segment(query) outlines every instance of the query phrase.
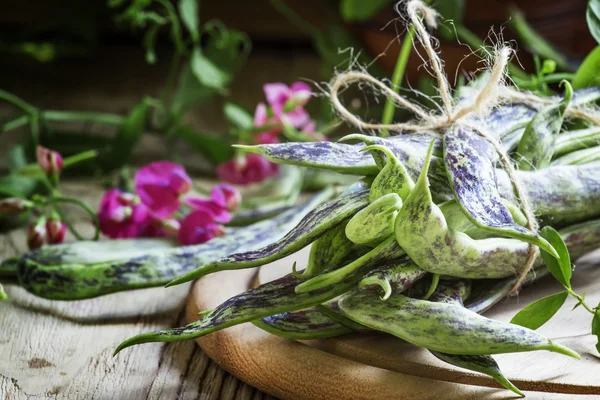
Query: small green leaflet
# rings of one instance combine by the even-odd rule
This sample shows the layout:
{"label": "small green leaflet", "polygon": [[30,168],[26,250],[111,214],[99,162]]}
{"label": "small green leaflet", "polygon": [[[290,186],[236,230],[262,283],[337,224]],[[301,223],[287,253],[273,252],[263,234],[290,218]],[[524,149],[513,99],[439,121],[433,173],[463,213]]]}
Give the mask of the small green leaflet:
{"label": "small green leaflet", "polygon": [[559,255],[560,259],[555,258],[554,256],[544,250],[540,250],[543,259],[546,266],[551,273],[564,287],[569,288],[571,287],[570,281],[572,274],[570,257],[567,247],[560,234],[553,228],[549,226],[546,226],[541,230],[540,235],[552,245]]}
{"label": "small green leaflet", "polygon": [[600,351],[600,303],[597,308],[594,316],[592,322],[592,334],[598,337],[598,343],[596,344],[596,348],[599,353]]}
{"label": "small green leaflet", "polygon": [[181,20],[188,30],[189,31],[194,42],[198,41],[200,37],[199,30],[198,5],[199,0],[180,0],[178,6]]}
{"label": "small green leaflet", "polygon": [[566,292],[560,292],[540,299],[530,304],[517,313],[510,322],[513,324],[519,325],[534,330],[540,327],[548,321],[562,306],[569,294]]}
{"label": "small green leaflet", "polygon": [[573,89],[580,89],[582,88],[596,86],[600,84],[600,46],[598,46],[588,54],[577,70],[572,80]]}
{"label": "small green leaflet", "polygon": [[231,124],[237,128],[242,129],[250,129],[253,125],[253,119],[251,115],[242,107],[234,103],[230,102],[226,102],[223,109],[225,117]]}
{"label": "small green leaflet", "polygon": [[231,74],[221,69],[203,54],[200,47],[195,47],[192,54],[191,63],[191,68],[194,75],[203,85],[217,89],[224,90],[231,80]]}
{"label": "small green leaflet", "polygon": [[599,44],[600,42],[600,0],[590,0],[587,9],[586,14],[586,18],[589,30],[592,35]]}

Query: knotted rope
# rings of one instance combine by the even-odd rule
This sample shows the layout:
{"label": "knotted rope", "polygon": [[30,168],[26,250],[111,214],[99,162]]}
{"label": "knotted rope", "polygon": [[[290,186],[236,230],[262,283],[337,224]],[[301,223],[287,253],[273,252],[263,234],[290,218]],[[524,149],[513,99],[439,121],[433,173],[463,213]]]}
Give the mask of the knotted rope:
{"label": "knotted rope", "polygon": [[[512,51],[509,47],[502,47],[495,52],[493,65],[486,83],[478,92],[473,103],[469,105],[455,105],[451,95],[450,87],[440,58],[432,44],[432,39],[427,31],[423,21],[431,28],[435,28],[438,13],[419,0],[410,0],[406,7],[408,16],[415,29],[416,36],[427,54],[435,77],[442,102],[443,114],[432,114],[417,104],[410,102],[383,83],[367,73],[352,71],[337,74],[330,85],[330,95],[333,106],[343,119],[361,129],[377,129],[398,130],[407,133],[426,130],[441,130],[458,123],[468,127],[492,144],[498,154],[502,165],[509,177],[520,206],[526,217],[528,229],[538,235],[538,225],[524,190],[508,155],[496,138],[487,132],[480,126],[476,126],[464,118],[470,115],[483,114],[504,99],[545,104],[553,104],[552,100],[544,99],[532,94],[525,94],[508,88],[503,84],[507,64]],[[348,110],[339,99],[340,90],[357,81],[366,82],[380,90],[398,106],[411,111],[417,118],[417,122],[386,124],[366,123]],[[508,295],[517,292],[529,272],[533,268],[536,257],[536,246],[529,243],[527,259],[523,268]],[[578,117],[584,117],[600,124],[600,120],[582,110],[574,109],[566,113]]]}

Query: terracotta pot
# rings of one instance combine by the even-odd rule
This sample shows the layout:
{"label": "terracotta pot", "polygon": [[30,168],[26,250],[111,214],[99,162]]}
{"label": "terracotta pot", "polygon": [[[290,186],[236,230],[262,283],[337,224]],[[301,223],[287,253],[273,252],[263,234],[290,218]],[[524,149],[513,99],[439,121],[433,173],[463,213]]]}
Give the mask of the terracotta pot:
{"label": "terracotta pot", "polygon": [[[587,0],[524,0],[513,2],[498,0],[466,0],[465,26],[482,38],[488,37],[492,29],[498,35],[501,31],[504,41],[516,39],[514,33],[508,25],[509,17],[509,7],[514,4],[522,11],[531,27],[567,56],[577,61],[582,59],[597,44],[588,31],[585,15]],[[381,12],[375,19],[363,24],[357,24],[352,27],[358,39],[364,43],[371,55],[385,54],[379,60],[390,74],[394,67],[400,46],[396,36],[396,28],[401,30],[404,26],[391,24],[383,28],[390,21],[398,16],[391,7]],[[468,56],[471,52],[469,48],[454,41],[441,40],[440,50],[446,65],[446,71],[451,78],[458,71],[474,71],[482,67],[477,56]],[[408,80],[426,72],[420,66],[424,62],[413,54],[407,68]],[[519,59],[526,69],[532,70],[532,57],[522,48],[517,51]],[[497,43],[499,39],[493,36],[490,43]]]}

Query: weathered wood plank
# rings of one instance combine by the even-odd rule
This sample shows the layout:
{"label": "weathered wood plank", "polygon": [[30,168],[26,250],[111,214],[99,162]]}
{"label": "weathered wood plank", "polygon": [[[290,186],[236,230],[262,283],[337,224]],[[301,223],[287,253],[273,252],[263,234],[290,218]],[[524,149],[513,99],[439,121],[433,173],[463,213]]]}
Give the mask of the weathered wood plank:
{"label": "weathered wood plank", "polygon": [[[173,343],[139,347],[113,358],[112,351],[123,339],[145,331],[171,327],[183,323],[183,308],[190,286],[184,285],[169,289],[157,288],[118,293],[93,299],[71,302],[52,301],[35,297],[14,284],[5,284],[9,302],[0,304],[0,399],[11,399],[109,399],[249,399],[255,394],[255,390],[223,370],[215,363],[193,342]],[[26,235],[22,229],[0,236],[0,257],[8,257],[25,252]],[[66,195],[75,196],[96,205],[101,192],[101,187],[68,183],[62,187]],[[91,234],[91,228],[84,215],[74,216],[77,227]],[[258,399],[267,398],[261,393],[257,393]]]}

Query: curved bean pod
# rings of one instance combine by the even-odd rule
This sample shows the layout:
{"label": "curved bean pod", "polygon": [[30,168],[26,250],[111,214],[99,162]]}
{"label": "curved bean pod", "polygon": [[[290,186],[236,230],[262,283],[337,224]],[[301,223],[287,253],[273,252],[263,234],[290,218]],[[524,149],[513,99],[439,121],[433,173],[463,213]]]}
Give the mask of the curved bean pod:
{"label": "curved bean pod", "polygon": [[402,206],[402,200],[398,194],[394,193],[390,193],[380,197],[373,201],[366,207],[355,214],[350,220],[346,226],[345,231],[347,238],[355,244],[364,245],[376,245],[394,234],[394,223],[397,215]]}
{"label": "curved bean pod", "polygon": [[187,273],[169,282],[166,286],[172,286],[196,279],[211,273],[223,270],[229,270],[249,268],[263,265],[282,258],[298,251],[311,243],[327,231],[338,225],[361,209],[368,205],[368,193],[364,191],[359,191],[338,198],[320,205],[311,211],[292,229],[282,238],[267,245],[257,250],[239,252],[214,259]]}
{"label": "curved bean pod", "polygon": [[[304,204],[294,208],[270,220],[263,221],[241,229],[232,229],[225,235],[199,245],[159,250],[150,253],[146,247],[135,249],[134,241],[79,242],[71,244],[48,246],[24,255],[19,264],[18,279],[25,289],[38,296],[58,300],[78,300],[131,289],[160,286],[202,264],[236,251],[256,249],[280,238],[301,220],[306,214],[333,194],[333,190],[326,190],[314,196]],[[156,245],[156,240],[143,240],[138,243],[144,243]],[[130,254],[132,247],[137,254]]]}
{"label": "curved bean pod", "polygon": [[365,275],[359,283],[358,288],[364,290],[378,291],[383,291],[382,300],[386,300],[394,293],[401,293],[411,288],[415,283],[426,275],[426,272],[417,266],[406,256],[402,261],[392,264],[382,266],[374,269]]}
{"label": "curved bean pod", "polygon": [[496,185],[496,170],[493,164],[498,154],[492,144],[469,127],[459,125],[455,125],[449,128],[444,137],[444,159],[449,181],[455,197],[467,216],[477,227],[497,234],[522,240],[536,245],[548,251],[552,246],[538,234],[516,223],[501,198]]}
{"label": "curved bean pod", "polygon": [[333,320],[323,313],[316,307],[312,307],[304,310],[281,313],[259,319],[251,322],[256,326],[272,334],[282,337],[293,339],[308,340],[330,338],[353,332],[353,330]]}
{"label": "curved bean pod", "polygon": [[168,342],[179,341],[197,338],[228,327],[255,320],[276,314],[304,309],[317,305],[334,298],[348,291],[356,284],[357,280],[350,279],[340,282],[325,289],[301,294],[296,294],[294,289],[301,280],[293,275],[289,274],[279,279],[264,284],[231,298],[214,309],[203,315],[202,319],[182,327],[140,334],[121,343],[115,350],[115,354],[127,347],[138,344],[152,342]]}
{"label": "curved bean pod", "polygon": [[[497,238],[475,240],[463,233],[449,228],[439,207],[433,203],[427,180],[427,167],[422,172],[413,190],[400,211],[396,220],[395,233],[398,243],[419,267],[429,272],[438,274],[458,277],[479,279],[484,278],[501,278],[513,275],[524,266],[527,255],[528,245],[520,240]],[[550,246],[546,251],[556,254],[555,250]]]}
{"label": "curved bean pod", "polygon": [[512,382],[505,377],[495,360],[490,355],[456,355],[443,353],[434,351],[430,351],[435,357],[445,362],[458,367],[482,373],[490,376],[505,388],[525,398],[525,396]]}
{"label": "curved bean pod", "polygon": [[328,231],[312,243],[308,261],[307,267],[302,275],[303,278],[308,278],[317,275],[330,268],[334,268],[340,266],[347,258],[350,254],[357,254],[361,255],[368,251],[368,247],[358,246],[347,238],[345,231],[348,222],[341,224],[334,228]]}
{"label": "curved bean pod", "polygon": [[378,265],[389,264],[400,259],[405,253],[398,245],[393,235],[372,250],[343,267],[314,277],[300,284],[296,288],[296,293],[304,293],[325,288],[348,279],[359,278]]}
{"label": "curved bean pod", "polygon": [[339,302],[341,311],[347,316],[362,325],[391,334],[419,346],[432,350],[451,354],[466,355],[483,355],[540,350],[546,350],[578,358],[578,354],[563,346],[553,342],[536,332],[519,326],[495,321],[479,315],[459,305],[414,299],[398,294],[393,295],[386,301],[382,301],[373,293],[352,291],[343,296]]}

